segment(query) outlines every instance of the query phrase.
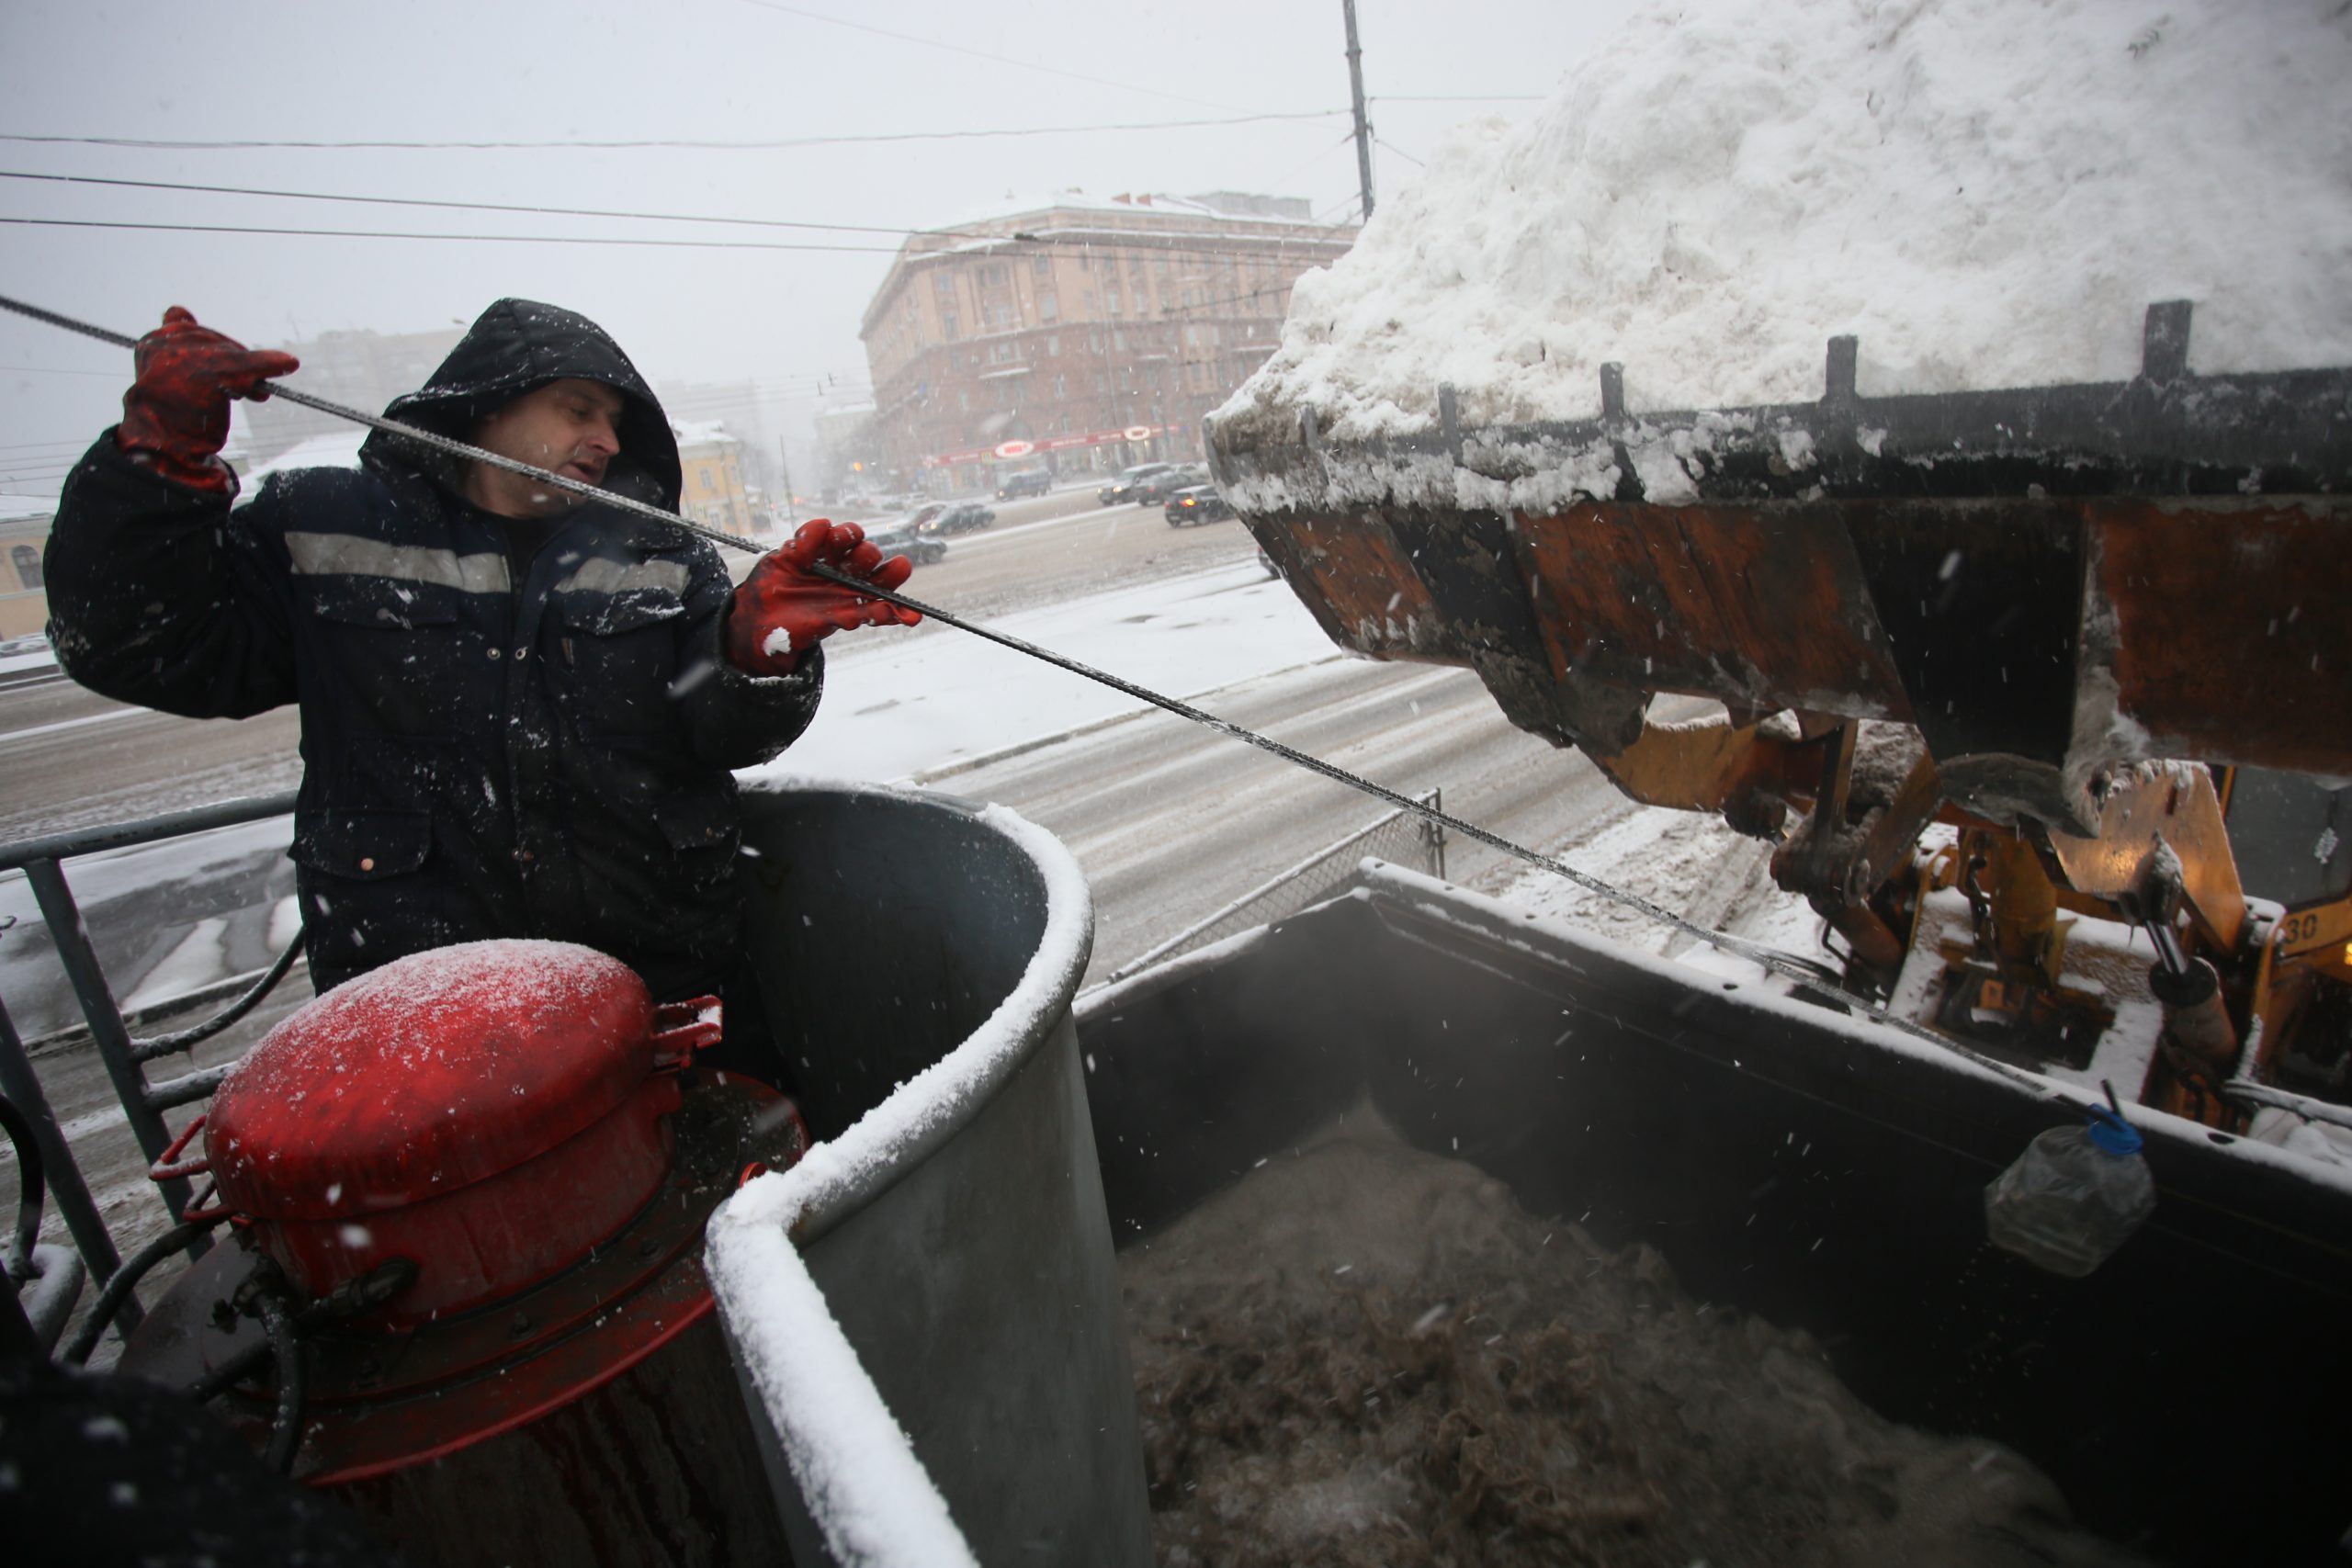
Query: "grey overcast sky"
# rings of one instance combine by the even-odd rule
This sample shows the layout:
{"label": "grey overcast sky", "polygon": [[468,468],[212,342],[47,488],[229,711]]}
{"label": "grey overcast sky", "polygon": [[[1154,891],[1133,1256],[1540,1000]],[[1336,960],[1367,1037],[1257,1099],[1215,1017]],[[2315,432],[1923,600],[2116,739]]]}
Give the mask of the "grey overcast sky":
{"label": "grey overcast sky", "polygon": [[[0,293],[130,333],[146,331],[173,302],[257,345],[341,329],[417,332],[465,321],[503,293],[562,302],[602,321],[655,380],[758,378],[784,420],[805,422],[821,377],[845,390],[865,382],[857,323],[904,229],[938,226],[1069,186],[1092,192],[1245,190],[1308,197],[1320,217],[1351,212],[1356,190],[1340,0],[1024,0],[984,6],[922,0],[682,0],[678,5],[212,0],[205,6],[10,0],[0,11],[0,171],[376,197],[596,209],[865,227],[875,230],[722,226],[238,196],[0,177]],[[1360,35],[1378,147],[1374,195],[1408,183],[1449,125],[1480,114],[1523,118],[1633,0],[1360,0]],[[0,494],[51,495],[74,454],[118,414],[128,354],[10,314],[0,321]],[[119,142],[802,142],[792,146],[294,148],[108,145]],[[55,220],[524,237],[513,243],[51,226]],[[572,238],[719,241],[807,249],[694,249],[570,243]],[[975,135],[1042,127],[1094,128],[1047,135]]]}

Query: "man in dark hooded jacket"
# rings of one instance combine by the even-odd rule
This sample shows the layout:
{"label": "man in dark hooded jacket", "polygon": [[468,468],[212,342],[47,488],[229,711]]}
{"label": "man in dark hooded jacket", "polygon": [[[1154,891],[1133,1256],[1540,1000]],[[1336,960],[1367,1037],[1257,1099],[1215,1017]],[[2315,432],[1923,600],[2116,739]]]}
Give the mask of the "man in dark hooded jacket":
{"label": "man in dark hooded jacket", "polygon": [[[247,351],[176,309],[142,342],[124,420],[85,457],[64,491],[46,561],[53,646],[69,674],[102,694],[191,717],[239,717],[299,703],[305,767],[292,845],[312,977],[320,991],[394,958],[462,941],[529,936],[584,943],[631,964],[660,1000],[721,990],[737,964],[742,904],[734,879],[741,825],[732,770],[767,761],[807,728],[822,689],[820,637],[844,627],[913,617],[808,572],[818,561],[894,589],[911,569],[865,542],[854,525],[809,525],[735,589],[714,546],[690,534],[378,431],[362,447],[360,469],[316,468],[276,475],[244,505],[219,453],[228,430],[228,400],[296,367],[287,355]],[[674,439],[655,397],[610,336],[573,311],[506,299],[487,310],[424,388],[393,401],[386,415],[672,510],[682,482]]]}

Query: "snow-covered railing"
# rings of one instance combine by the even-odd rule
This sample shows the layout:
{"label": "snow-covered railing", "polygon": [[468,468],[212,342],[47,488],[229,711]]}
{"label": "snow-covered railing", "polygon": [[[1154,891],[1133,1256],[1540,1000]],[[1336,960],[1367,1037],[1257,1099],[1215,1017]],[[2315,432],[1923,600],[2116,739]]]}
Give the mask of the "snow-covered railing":
{"label": "snow-covered railing", "polygon": [[[147,1080],[143,1064],[188,1046],[243,1014],[283,976],[298,950],[290,949],[229,1009],[206,1024],[151,1040],[134,1039],[86,931],[62,865],[72,858],[164,840],[291,814],[296,797],[290,794],[248,798],[0,846],[0,871],[23,870],[33,890],[59,958],[141,1148],[151,1161],[162,1154],[174,1139],[163,1112],[209,1096],[226,1068],[205,1069],[153,1085]],[[76,1163],[5,1005],[0,999],[0,1089],[31,1124],[56,1201],[89,1277],[104,1284],[120,1265],[120,1253]],[[186,1179],[172,1179],[156,1184],[175,1223],[193,1195]],[[125,1304],[117,1321],[126,1334],[141,1316],[135,1297]],[[190,1256],[200,1256],[207,1244],[198,1240]]]}

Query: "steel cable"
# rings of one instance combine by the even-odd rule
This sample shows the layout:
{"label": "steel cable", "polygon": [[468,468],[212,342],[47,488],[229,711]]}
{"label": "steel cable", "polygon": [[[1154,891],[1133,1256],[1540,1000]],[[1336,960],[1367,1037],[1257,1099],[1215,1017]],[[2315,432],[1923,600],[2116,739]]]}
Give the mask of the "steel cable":
{"label": "steel cable", "polygon": [[[1108,687],[1260,750],[1538,868],[1716,949],[1755,964],[1839,1010],[1853,1010],[1877,1022],[2067,1104],[2073,1103],[2052,1081],[1980,1052],[1823,980],[1789,954],[1693,922],[1644,897],[1331,763],[1170,697],[1001,631],[962,619],[947,611],[820,565],[814,573],[867,597],[899,606]],[[290,389],[277,381],[263,381],[267,394],[369,426],[430,449],[497,468],[741,550],[763,555],[766,547],[582,481],[435,434]],[[0,295],[0,308],[113,344],[135,349],[137,340]]]}
{"label": "steel cable", "polygon": [[85,1365],[103,1335],[141,1279],[164,1259],[186,1248],[219,1223],[218,1219],[207,1222],[185,1222],[162,1234],[124,1263],[110,1278],[79,1329],[62,1354],[62,1359],[73,1365]]}

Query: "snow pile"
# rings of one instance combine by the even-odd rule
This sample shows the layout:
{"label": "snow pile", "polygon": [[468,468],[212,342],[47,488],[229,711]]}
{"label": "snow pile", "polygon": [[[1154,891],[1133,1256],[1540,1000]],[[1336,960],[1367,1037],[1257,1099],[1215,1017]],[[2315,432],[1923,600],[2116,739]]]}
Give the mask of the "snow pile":
{"label": "snow pile", "polygon": [[2352,364],[2352,14],[2337,0],[1657,0],[1568,75],[1542,112],[1519,130],[1492,120],[1464,128],[1369,223],[1349,256],[1297,282],[1281,349],[1219,413],[1219,420],[1277,420],[1287,437],[1302,404],[1340,439],[1430,429],[1441,381],[1457,386],[1465,425],[1596,417],[1600,365],[1622,361],[1633,410],[1706,409],[1819,399],[1827,337],[1858,333],[1864,396],[2127,378],[2138,371],[2144,307],[2168,298],[2195,302],[2191,365],[2207,373]]}

